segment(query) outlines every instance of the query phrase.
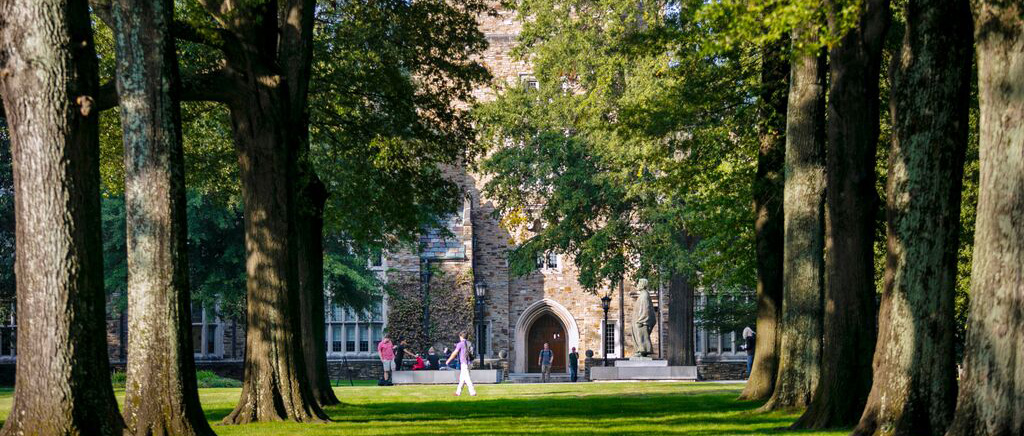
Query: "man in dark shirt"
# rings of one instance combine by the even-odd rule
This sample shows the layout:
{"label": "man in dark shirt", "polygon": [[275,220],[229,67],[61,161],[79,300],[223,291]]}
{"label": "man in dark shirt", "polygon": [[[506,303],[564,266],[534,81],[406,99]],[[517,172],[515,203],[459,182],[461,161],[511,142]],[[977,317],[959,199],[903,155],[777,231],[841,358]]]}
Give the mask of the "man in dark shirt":
{"label": "man in dark shirt", "polygon": [[578,368],[578,364],[579,356],[577,351],[575,347],[572,347],[568,359],[569,368],[570,372],[570,376],[571,382],[577,382]]}
{"label": "man in dark shirt", "polygon": [[403,370],[403,360],[406,354],[413,358],[417,357],[411,352],[407,350],[408,345],[406,340],[402,339],[399,343],[394,349],[395,355],[395,362],[396,370],[400,371]]}

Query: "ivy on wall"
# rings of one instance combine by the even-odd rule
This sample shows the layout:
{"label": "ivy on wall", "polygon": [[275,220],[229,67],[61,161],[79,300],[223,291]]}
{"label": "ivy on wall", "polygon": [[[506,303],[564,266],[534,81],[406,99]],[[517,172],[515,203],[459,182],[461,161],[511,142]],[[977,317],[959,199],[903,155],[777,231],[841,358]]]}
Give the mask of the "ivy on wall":
{"label": "ivy on wall", "polygon": [[432,265],[432,272],[429,287],[429,311],[430,323],[428,331],[424,331],[423,326],[424,304],[421,284],[417,274],[401,274],[389,276],[391,297],[389,305],[387,333],[394,341],[407,340],[413,352],[423,353],[431,346],[436,346],[439,353],[446,347],[452,348],[458,339],[458,333],[464,329],[472,338],[474,333],[473,326],[474,306],[472,270],[469,265]]}

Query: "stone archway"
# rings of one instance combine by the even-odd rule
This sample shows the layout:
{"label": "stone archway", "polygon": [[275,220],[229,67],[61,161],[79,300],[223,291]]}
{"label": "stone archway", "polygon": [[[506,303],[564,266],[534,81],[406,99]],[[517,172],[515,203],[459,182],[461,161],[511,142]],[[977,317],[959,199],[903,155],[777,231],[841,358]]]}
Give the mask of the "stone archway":
{"label": "stone archway", "polygon": [[551,315],[559,321],[564,328],[566,337],[565,346],[565,355],[561,357],[561,361],[565,362],[572,347],[579,348],[579,331],[575,319],[565,307],[551,299],[543,299],[532,304],[525,309],[517,321],[514,329],[515,360],[512,372],[523,373],[528,371],[527,358],[528,351],[527,336],[531,326],[544,315]]}

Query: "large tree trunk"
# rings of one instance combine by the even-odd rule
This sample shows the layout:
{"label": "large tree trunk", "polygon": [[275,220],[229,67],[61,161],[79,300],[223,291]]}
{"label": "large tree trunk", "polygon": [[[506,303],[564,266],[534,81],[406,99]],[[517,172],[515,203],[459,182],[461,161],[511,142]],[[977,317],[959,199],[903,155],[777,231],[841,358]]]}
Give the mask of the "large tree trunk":
{"label": "large tree trunk", "polygon": [[331,386],[326,360],[325,325],[325,307],[323,277],[323,222],[324,204],[327,198],[326,188],[315,174],[310,171],[301,176],[300,179],[311,178],[311,182],[306,184],[301,192],[300,201],[306,203],[300,205],[298,223],[298,265],[300,288],[299,292],[302,344],[307,372],[313,396],[321,406],[335,405],[340,403]]}
{"label": "large tree trunk", "polygon": [[879,317],[879,335],[874,358],[874,381],[861,419],[854,435],[911,435],[944,433],[953,415],[956,393],[955,359],[953,345],[954,292],[960,223],[960,201],[964,160],[967,144],[972,48],[970,12],[968,1],[910,0],[906,8],[906,30],[900,55],[894,58],[891,103],[893,139],[889,157],[887,196],[888,232],[885,286]]}
{"label": "large tree trunk", "polygon": [[141,436],[157,434],[190,435],[213,435],[199,402],[193,355],[188,281],[186,203],[179,103],[177,99],[180,86],[174,40],[169,33],[169,25],[173,18],[173,2],[169,0],[118,0],[113,4],[117,57],[117,84],[121,107],[125,155],[125,195],[127,238],[128,350],[124,414],[129,433]]}
{"label": "large tree trunk", "polygon": [[686,275],[678,273],[671,276],[669,287],[668,310],[668,327],[666,331],[666,348],[669,365],[676,366],[695,366],[694,345],[694,287]]}
{"label": "large tree trunk", "polygon": [[247,258],[247,312],[244,378],[240,401],[223,422],[236,424],[258,421],[292,420],[297,421],[320,421],[328,419],[310,390],[300,335],[301,331],[299,285],[297,262],[296,190],[298,143],[290,126],[291,117],[287,82],[276,64],[278,45],[278,25],[277,2],[264,1],[256,4],[239,5],[222,20],[234,24],[231,33],[238,39],[235,47],[227,52],[228,68],[236,72],[239,92],[230,105],[233,130],[239,157],[244,206]]}
{"label": "large tree trunk", "polygon": [[784,222],[783,212],[786,114],[790,67],[788,60],[788,38],[783,38],[764,47],[762,51],[761,84],[759,107],[759,136],[760,141],[757,172],[754,183],[755,231],[758,278],[756,292],[757,303],[756,344],[752,370],[744,390],[740,395],[740,399],[767,400],[772,394],[778,369],[779,342],[783,287]]}
{"label": "large tree trunk", "polygon": [[326,188],[316,174],[309,153],[309,125],[308,90],[311,71],[313,40],[314,0],[288,0],[284,7],[282,20],[285,24],[279,53],[288,85],[292,135],[298,144],[299,173],[297,179],[297,259],[298,263],[302,344],[310,387],[315,398],[321,406],[340,404],[331,386],[326,363],[323,270],[323,242],[324,204],[328,195]]}
{"label": "large tree trunk", "polygon": [[[890,19],[889,0],[864,0],[859,6],[857,26],[846,33],[830,52],[830,82],[827,111],[827,183],[826,278],[821,377],[809,408],[793,426],[797,428],[822,428],[855,425],[862,411],[873,380],[871,363],[876,339],[874,265],[873,245],[878,201],[875,185],[875,167],[879,128],[879,74],[883,44]],[[838,32],[846,2],[828,0],[829,24],[833,32]]]}
{"label": "large tree trunk", "polygon": [[234,411],[225,418],[224,423],[242,423],[280,420],[315,421],[327,418],[313,397],[309,387],[300,336],[301,332],[294,202],[295,151],[285,126],[287,101],[281,98],[281,90],[251,82],[257,89],[231,110],[232,122],[239,153],[244,206],[247,259],[247,300],[246,341],[243,388],[240,400]]}
{"label": "large tree trunk", "polygon": [[[782,300],[778,371],[772,395],[764,410],[806,406],[817,384],[820,373],[824,260],[825,204],[825,105],[826,65],[824,54],[800,53],[793,61],[790,82],[786,131],[784,202],[784,286]],[[802,32],[794,32],[793,43],[805,41]],[[816,35],[816,29],[805,29],[808,39]]]}
{"label": "large tree trunk", "polygon": [[1019,2],[979,1],[973,3],[978,61],[980,113],[980,179],[966,354],[956,413],[948,436],[985,435],[1024,435],[1024,324],[1024,187],[1024,76],[1024,9]]}
{"label": "large tree trunk", "polygon": [[111,386],[106,343],[99,192],[98,143],[98,112],[92,106],[98,87],[97,63],[86,0],[43,0],[32,2],[1,0],[0,7],[0,93],[3,97],[12,140],[16,228],[16,273],[18,301],[18,353],[14,402],[1,433],[8,435],[121,435],[124,426]]}

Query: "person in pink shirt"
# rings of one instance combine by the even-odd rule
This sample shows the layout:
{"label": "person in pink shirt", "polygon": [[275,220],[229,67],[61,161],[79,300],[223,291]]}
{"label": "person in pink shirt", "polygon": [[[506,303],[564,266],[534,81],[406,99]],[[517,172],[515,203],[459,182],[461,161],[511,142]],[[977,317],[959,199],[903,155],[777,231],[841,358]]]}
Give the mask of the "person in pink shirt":
{"label": "person in pink shirt", "polygon": [[389,337],[385,336],[376,348],[383,366],[384,376],[385,383],[390,383],[391,374],[395,369],[395,365],[394,360],[395,356],[394,351],[394,347]]}
{"label": "person in pink shirt", "polygon": [[459,358],[460,368],[459,382],[454,396],[460,396],[464,384],[467,386],[471,396],[476,396],[475,388],[470,377],[470,362],[468,356],[468,344],[466,340],[466,334],[464,331],[459,333],[459,342],[447,360],[446,365],[457,357]]}

